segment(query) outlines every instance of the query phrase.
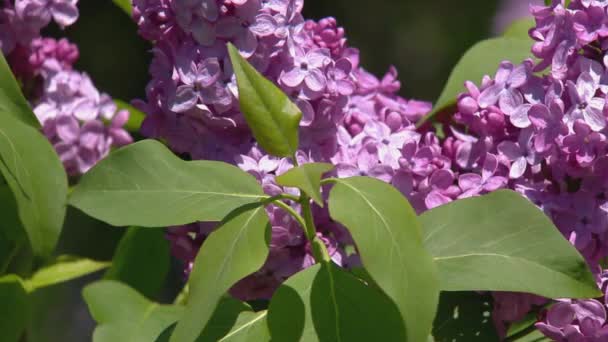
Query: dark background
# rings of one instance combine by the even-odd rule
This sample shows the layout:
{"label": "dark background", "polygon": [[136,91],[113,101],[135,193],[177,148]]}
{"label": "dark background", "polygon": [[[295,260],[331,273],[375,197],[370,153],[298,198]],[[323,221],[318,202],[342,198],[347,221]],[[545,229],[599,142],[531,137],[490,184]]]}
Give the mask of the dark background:
{"label": "dark background", "polygon": [[[395,65],[399,71],[403,87],[401,93],[405,97],[434,101],[438,96],[453,67],[463,53],[476,42],[501,32],[505,24],[527,8],[527,0],[456,0],[306,0],[304,15],[309,19],[318,19],[333,15],[346,30],[350,46],[361,49],[362,65],[378,76],[382,76],[390,65]],[[81,17],[76,24],[64,31],[52,26],[44,34],[57,37],[67,37],[79,46],[81,56],[76,68],[89,74],[98,88],[114,97],[128,101],[144,96],[151,46],[136,35],[136,24],[109,0],[80,0]],[[95,279],[95,275],[72,283],[55,286],[36,292],[34,302],[36,308],[26,341],[55,342],[90,341],[93,324],[80,294],[83,285]],[[108,261],[123,230],[93,222],[74,210],[70,210],[59,248],[59,254],[67,253]],[[164,298],[168,300],[177,287],[180,276],[174,271]],[[513,13],[505,7],[520,7]]]}

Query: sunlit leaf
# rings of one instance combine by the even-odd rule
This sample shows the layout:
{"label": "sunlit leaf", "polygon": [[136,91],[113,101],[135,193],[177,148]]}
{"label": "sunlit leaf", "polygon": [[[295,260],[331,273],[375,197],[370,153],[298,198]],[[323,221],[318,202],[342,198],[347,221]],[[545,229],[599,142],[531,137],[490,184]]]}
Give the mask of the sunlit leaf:
{"label": "sunlit leaf", "polygon": [[258,143],[270,154],[283,157],[292,157],[298,149],[298,132],[299,124],[302,114],[299,108],[275,85],[263,76],[240,55],[238,51],[233,45],[229,43],[228,48],[238,83],[240,106],[242,112]]}
{"label": "sunlit leaf", "polygon": [[84,175],[72,193],[69,203],[91,216],[116,226],[162,227],[192,223],[198,221],[220,221],[231,211],[245,204],[256,202],[265,197],[261,187],[254,177],[234,166],[224,163],[212,161],[182,161],[162,144],[153,140],[145,140],[127,146],[112,153]]}
{"label": "sunlit leaf", "polygon": [[602,296],[584,259],[571,244],[567,241],[543,212],[519,194],[512,191],[502,190],[484,196],[456,201],[423,213],[420,218],[424,230],[424,244],[433,256],[439,270],[441,289],[447,291],[506,291],[531,293],[551,298],[590,298]]}
{"label": "sunlit leaf", "polygon": [[360,255],[363,266],[378,286],[397,304],[406,328],[408,341],[412,342],[425,340],[430,333],[439,295],[439,287],[436,268],[431,257],[422,244],[420,226],[414,210],[398,190],[379,180],[366,177],[354,177],[343,179],[338,179],[330,193],[329,202],[329,209],[331,217],[345,226],[352,235]]}

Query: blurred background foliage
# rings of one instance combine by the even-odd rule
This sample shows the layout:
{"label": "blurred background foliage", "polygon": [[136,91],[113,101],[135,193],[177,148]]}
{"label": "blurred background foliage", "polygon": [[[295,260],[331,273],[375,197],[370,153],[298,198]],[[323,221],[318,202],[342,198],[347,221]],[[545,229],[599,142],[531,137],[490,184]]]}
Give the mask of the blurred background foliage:
{"label": "blurred background foliage", "polygon": [[[363,66],[381,78],[392,64],[397,67],[402,85],[401,94],[405,97],[432,101],[436,100],[451,70],[463,53],[477,41],[499,34],[510,21],[526,13],[529,0],[435,0],[429,1],[397,0],[305,0],[304,16],[313,20],[333,15],[346,30],[350,46],[360,48]],[[135,23],[109,0],[80,0],[79,5],[81,15],[78,22],[64,31],[52,26],[44,34],[48,36],[66,37],[80,48],[80,58],[76,68],[89,74],[98,88],[116,98],[128,101],[145,96],[151,46],[137,35]],[[52,287],[36,292],[32,303],[35,308],[26,341],[54,342],[89,341],[94,324],[81,297],[81,287],[100,275]],[[57,254],[71,254],[109,261],[124,230],[110,227],[86,217],[75,209],[70,209]],[[154,299],[169,302],[178,290],[182,277],[175,267],[169,275],[166,289]]]}

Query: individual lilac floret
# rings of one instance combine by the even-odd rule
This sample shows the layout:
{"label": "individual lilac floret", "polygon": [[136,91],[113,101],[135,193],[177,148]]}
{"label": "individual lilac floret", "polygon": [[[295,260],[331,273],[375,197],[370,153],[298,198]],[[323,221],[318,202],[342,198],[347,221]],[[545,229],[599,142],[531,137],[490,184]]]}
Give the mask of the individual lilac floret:
{"label": "individual lilac floret", "polygon": [[608,326],[605,325],[606,321],[606,308],[604,304],[597,300],[566,300],[560,301],[548,309],[544,322],[537,323],[536,327],[553,340],[557,342],[566,342],[583,341],[600,342],[608,339]]}

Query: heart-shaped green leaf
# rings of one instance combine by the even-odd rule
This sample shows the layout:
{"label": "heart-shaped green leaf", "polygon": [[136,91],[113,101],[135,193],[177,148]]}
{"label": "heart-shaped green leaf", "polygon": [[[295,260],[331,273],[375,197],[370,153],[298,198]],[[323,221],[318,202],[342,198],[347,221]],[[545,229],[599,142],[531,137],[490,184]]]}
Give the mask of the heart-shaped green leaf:
{"label": "heart-shaped green leaf", "polygon": [[394,303],[383,293],[377,289],[370,287],[344,270],[330,263],[324,263],[315,265],[295,275],[280,287],[273,297],[269,309],[268,324],[273,341],[405,341],[405,332],[400,313]]}
{"label": "heart-shaped green leaf", "polygon": [[430,333],[438,300],[439,290],[437,271],[431,257],[422,245],[420,225],[413,209],[400,192],[388,184],[378,180],[366,177],[354,177],[343,179],[338,179],[330,193],[329,208],[331,217],[345,226],[350,232],[356,244],[364,267],[375,282],[397,305],[402,316],[407,334],[407,342],[424,341]]}
{"label": "heart-shaped green leaf", "polygon": [[277,184],[288,187],[297,187],[309,196],[318,204],[323,208],[323,199],[320,191],[322,175],[334,169],[333,165],[325,163],[309,163],[291,169],[277,177],[276,180]]}
{"label": "heart-shaped green leaf", "polygon": [[545,214],[518,193],[502,189],[484,196],[456,201],[423,213],[420,218],[424,231],[424,242],[427,249],[433,256],[439,270],[441,289],[447,291],[506,291],[531,293],[551,298],[590,298],[602,296],[584,259],[576,250],[561,234]]}
{"label": "heart-shaped green leaf", "polygon": [[266,260],[269,251],[270,225],[264,206],[257,204],[244,207],[237,209],[226,218],[221,226],[207,238],[195,260],[194,267],[189,279],[190,289],[186,312],[178,324],[171,338],[171,342],[191,342],[196,340],[206,326],[223,295],[238,281],[261,268]]}
{"label": "heart-shaped green leaf", "polygon": [[83,295],[91,313],[98,325],[93,334],[93,342],[145,342],[154,341],[167,328],[177,321],[183,312],[183,307],[172,305],[161,305],[150,301],[136,291],[125,285],[115,281],[104,280],[94,283],[83,290]]}
{"label": "heart-shaped green leaf", "polygon": [[0,311],[0,340],[8,342],[16,342],[20,341],[21,336],[27,324],[29,312],[29,304],[26,290],[21,279],[14,275],[9,275],[0,278]]}
{"label": "heart-shaped green leaf", "polygon": [[420,125],[431,119],[438,113],[450,106],[454,105],[459,94],[465,92],[464,83],[468,80],[475,82],[480,82],[484,75],[489,75],[493,77],[499,65],[503,61],[508,60],[518,64],[527,58],[531,57],[531,41],[526,39],[503,38],[501,37],[482,41],[476,44],[466,52],[452,71],[446,84],[439,98],[434,105],[433,110],[417,124]]}
{"label": "heart-shaped green leaf", "polygon": [[27,125],[3,111],[0,111],[0,171],[13,193],[18,209],[20,221],[25,229],[34,253],[41,256],[47,256],[52,252],[58,240],[62,227],[66,211],[67,185],[67,178],[64,168],[51,144],[37,129]]}
{"label": "heart-shaped green leaf", "polygon": [[292,157],[298,149],[298,129],[302,114],[299,108],[275,85],[264,77],[240,55],[238,51],[231,43],[227,45],[238,84],[240,105],[241,110],[258,143],[270,154],[282,157]]}
{"label": "heart-shaped green leaf", "polygon": [[212,161],[182,161],[162,144],[153,140],[145,140],[115,151],[84,175],[70,196],[70,204],[91,216],[116,226],[163,227],[191,223],[197,221],[220,221],[231,211],[245,204],[256,202],[266,196],[254,177],[234,166],[224,163]]}
{"label": "heart-shaped green leaf", "polygon": [[106,273],[104,278],[110,280],[115,280],[120,281],[130,286],[146,297],[151,298],[158,294],[165,282],[170,266],[170,250],[169,241],[166,239],[164,230],[154,230],[132,227],[125,233],[116,249],[112,262],[112,266]]}

